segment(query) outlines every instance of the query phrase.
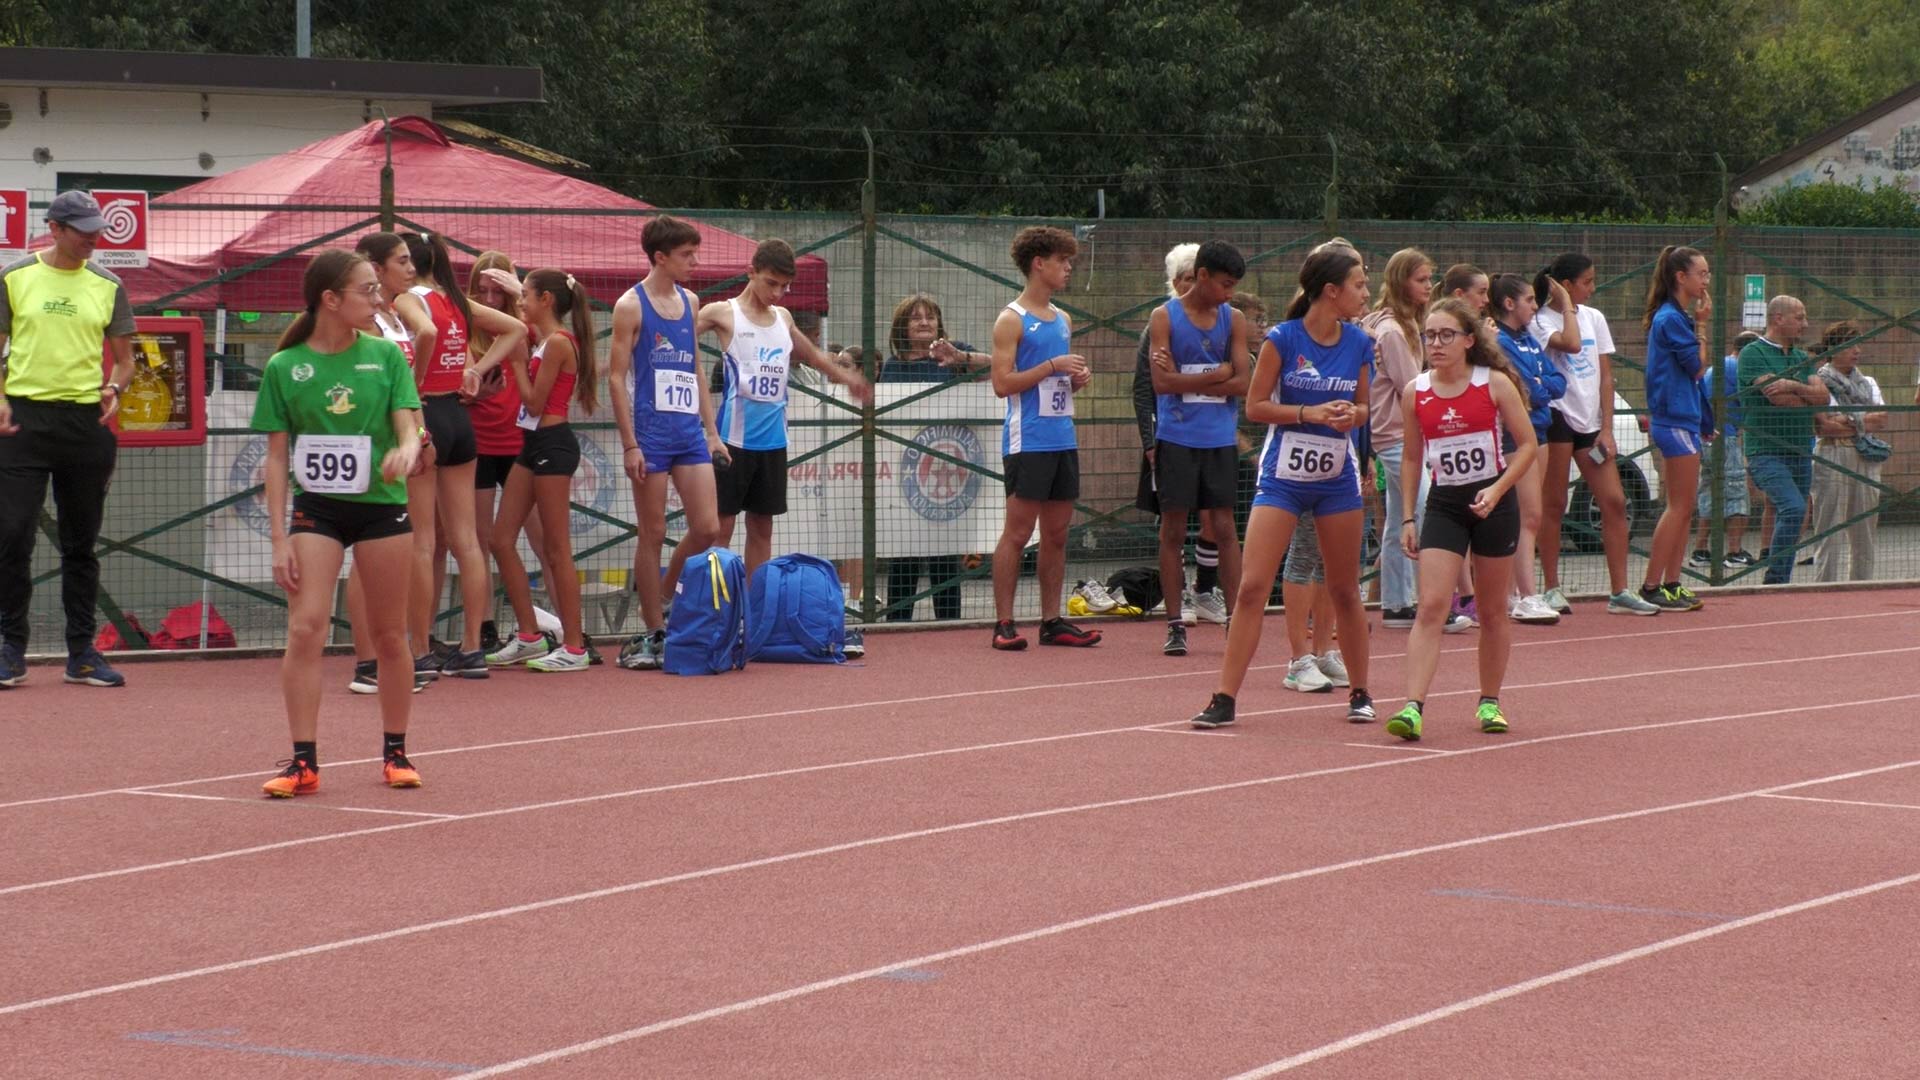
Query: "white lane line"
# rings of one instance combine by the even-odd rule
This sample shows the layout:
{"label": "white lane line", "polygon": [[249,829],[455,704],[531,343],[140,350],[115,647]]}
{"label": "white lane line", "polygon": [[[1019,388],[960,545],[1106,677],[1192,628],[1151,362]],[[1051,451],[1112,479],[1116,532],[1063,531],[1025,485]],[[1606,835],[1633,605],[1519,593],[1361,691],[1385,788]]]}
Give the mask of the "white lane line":
{"label": "white lane line", "polygon": [[[1135,725],[964,746],[716,778],[709,778],[479,811],[458,815],[436,815],[434,821],[417,821],[322,834],[55,879],[0,887],[0,896],[186,866],[334,840],[366,836],[457,820],[475,820],[640,796],[893,763],[974,752],[1056,742],[1141,730]],[[131,790],[120,793],[217,801],[245,801],[223,797]]]}
{"label": "white lane line", "polygon": [[[478,820],[655,794],[967,753],[1092,737],[1142,729],[1143,725],[1127,726],[800,767],[743,775],[697,780],[478,811],[443,819],[416,821],[316,835],[59,878],[0,887],[0,898],[8,895],[201,864],[315,844],[462,821]],[[1566,740],[1811,711],[1879,705],[1920,698],[1918,693],[1838,703],[1805,705],[1718,716],[1586,730],[1509,741],[1449,751],[1432,751],[1430,757],[1457,756]],[[1331,775],[1417,760],[1411,757],[1390,761],[1340,766],[1141,797],[1146,800],[1205,794],[1239,787]],[[1069,811],[1128,804],[1139,799],[1065,808]],[[1318,710],[1318,704],[1270,711],[1279,713]]]}
{"label": "white lane line", "polygon": [[1339,745],[1352,747],[1379,750],[1398,751],[1439,755],[1447,755],[1457,751],[1417,746],[1405,742],[1397,743],[1356,743],[1348,742]]}
{"label": "white lane line", "polygon": [[1780,795],[1767,795],[1770,798],[1806,802],[1876,808],[1882,808],[1912,810],[1920,810],[1920,805],[1838,799]]}
{"label": "white lane line", "polygon": [[1135,729],[1143,732],[1193,736],[1218,737],[1236,737],[1241,733],[1214,730],[1182,729],[1165,726],[1152,726]]}
{"label": "white lane line", "polygon": [[[1400,757],[1362,764],[1212,785],[1205,787],[1018,813],[839,843],[472,913],[241,960],[175,972],[2,1006],[2,1016],[200,977],[232,972],[420,934],[660,888],[664,886],[901,842],[1104,809],[1151,804],[1194,795],[1240,790],[1274,783],[1404,765],[1438,758]],[[863,978],[966,954],[1145,912],[1277,883],[1419,855],[1575,827],[1739,800],[1756,795],[1844,781],[1920,765],[1916,760],[1681,803],[1487,835],[1332,864],[1109,913],[967,949],[904,961],[858,975]],[[1468,756],[1577,736],[1552,736],[1530,741],[1505,743],[1447,754],[1448,758]],[[1811,710],[1774,710],[1768,713],[1688,720],[1616,730],[1625,731]],[[1853,707],[1853,702],[1827,707]],[[848,976],[830,985],[854,980]]]}
{"label": "white lane line", "polygon": [[[1234,1076],[1230,1080],[1261,1080],[1407,1031],[1573,979],[1727,933],[1834,904],[1920,882],[1920,873],[1892,878],[1782,906],[1568,967],[1373,1028]],[[487,1069],[463,1075],[470,1077],[491,1075]]]}
{"label": "white lane line", "polygon": [[[304,810],[320,810],[379,814],[418,818],[449,820],[459,816],[453,814],[395,810],[347,806],[303,800],[295,803]],[[134,789],[126,789],[122,794],[138,796],[239,803],[256,806],[266,805],[265,797],[244,799],[235,797],[202,795]]]}
{"label": "white lane line", "polygon": [[[1634,679],[1691,674],[1756,667],[1771,667],[1780,664],[1779,660],[1760,660],[1679,668],[1661,669],[1591,676],[1531,683],[1511,684],[1504,687],[1503,691],[1539,689]],[[1866,652],[1848,652],[1801,658],[1806,661],[1842,660],[1853,657],[1900,654],[1920,651],[1920,646],[1891,648]],[[1456,696],[1477,696],[1480,691],[1476,689],[1429,692],[1427,699]],[[1298,707],[1237,712],[1237,716],[1263,716],[1277,713],[1300,711]]]}
{"label": "white lane line", "polygon": [[[1217,670],[1203,669],[1057,683],[988,688],[926,696],[828,705],[661,724],[643,725],[409,752],[413,758],[503,749],[743,721],[837,712],[865,708],[885,708],[978,696],[1110,686],[1115,684],[1188,677],[1217,676]],[[1720,626],[1687,626],[1678,628],[1512,642],[1512,648],[1537,648],[1636,638],[1712,633],[1783,626],[1804,626],[1817,623],[1920,616],[1916,611],[1893,611],[1753,622]],[[249,771],[152,784],[0,802],[0,810],[99,797],[134,790],[145,791],[272,776],[271,771]],[[335,761],[335,766],[376,764],[382,759],[370,758]],[[1286,663],[1250,667],[1249,671],[1284,670]],[[1446,654],[1475,652],[1475,645],[1441,650]],[[1380,660],[1404,658],[1405,653],[1383,653],[1373,657]],[[1790,662],[1799,658],[1783,657],[1779,662]]]}
{"label": "white lane line", "polygon": [[[1920,766],[1920,759],[1885,766],[1725,795],[1519,829],[1369,856],[1265,877],[1110,911],[986,941],[903,960],[668,1019],[462,1074],[457,1080],[476,1080],[598,1050],[705,1021],[731,1016],[904,970],[925,967],[1141,915],[1180,907],[1289,882],[1502,841],[1740,801],[1758,795]],[[1654,951],[1812,907],[1919,880],[1920,873],[1712,927],[1633,952]],[[1525,992],[1510,987],[1505,996]]]}

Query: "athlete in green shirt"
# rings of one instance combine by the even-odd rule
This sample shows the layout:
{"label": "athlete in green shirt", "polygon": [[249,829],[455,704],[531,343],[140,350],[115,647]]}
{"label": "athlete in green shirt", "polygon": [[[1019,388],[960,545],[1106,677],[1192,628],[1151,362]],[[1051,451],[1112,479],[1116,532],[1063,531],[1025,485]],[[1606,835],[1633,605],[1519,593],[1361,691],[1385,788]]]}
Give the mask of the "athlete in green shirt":
{"label": "athlete in green shirt", "polygon": [[[306,309],[285,332],[267,365],[252,424],[270,436],[264,484],[272,533],[274,579],[289,595],[289,624],[281,681],[294,751],[281,772],[262,787],[267,796],[290,797],[318,790],[317,730],[321,656],[345,550],[351,546],[370,601],[355,635],[373,643],[381,668],[397,672],[410,666],[405,621],[412,543],[404,479],[417,463],[421,445],[413,411],[421,405],[411,372],[399,347],[379,337],[374,320],[380,289],[372,263],[352,251],[328,250],[313,258],[302,281]],[[406,680],[387,679],[378,686],[384,731],[384,778],[393,787],[419,787],[422,780],[404,753],[412,687]],[[288,522],[289,476],[297,485]]]}

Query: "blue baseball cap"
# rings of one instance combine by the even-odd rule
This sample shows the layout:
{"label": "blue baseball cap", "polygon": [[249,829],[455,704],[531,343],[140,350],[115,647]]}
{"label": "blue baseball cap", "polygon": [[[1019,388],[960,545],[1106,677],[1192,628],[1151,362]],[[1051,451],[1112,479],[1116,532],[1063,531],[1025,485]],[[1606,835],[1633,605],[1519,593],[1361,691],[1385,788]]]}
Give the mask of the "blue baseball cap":
{"label": "blue baseball cap", "polygon": [[59,194],[51,203],[47,212],[47,221],[65,225],[82,233],[98,233],[106,228],[107,223],[95,198],[87,191],[71,190]]}

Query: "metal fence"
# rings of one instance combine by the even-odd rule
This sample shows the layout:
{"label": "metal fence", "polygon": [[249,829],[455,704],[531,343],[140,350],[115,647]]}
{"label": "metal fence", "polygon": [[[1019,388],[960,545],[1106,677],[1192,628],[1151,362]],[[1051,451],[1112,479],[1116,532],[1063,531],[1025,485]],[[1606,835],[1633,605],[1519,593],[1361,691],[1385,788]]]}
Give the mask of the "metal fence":
{"label": "metal fence", "polygon": [[[1599,287],[1591,302],[1610,320],[1623,413],[1620,466],[1632,500],[1635,575],[1661,496],[1655,459],[1630,418],[1641,410],[1642,309],[1652,260],[1663,244],[1687,243],[1710,254],[1716,279],[1716,347],[1723,355],[1739,327],[1742,277],[1765,275],[1764,292],[1804,298],[1815,340],[1825,324],[1845,318],[1861,327],[1862,367],[1885,391],[1893,458],[1874,470],[1847,471],[1821,456],[1819,492],[1867,484],[1865,508],[1820,532],[1805,528],[1796,542],[1806,555],[1841,537],[1851,520],[1878,523],[1877,579],[1920,580],[1920,516],[1913,499],[1920,440],[1914,417],[1915,356],[1920,356],[1920,233],[1741,228],[1325,221],[1055,221],[1082,240],[1072,286],[1057,302],[1073,316],[1075,348],[1090,359],[1097,377],[1075,404],[1084,485],[1069,544],[1068,583],[1154,560],[1155,525],[1133,506],[1142,455],[1130,395],[1136,348],[1151,308],[1166,297],[1162,256],[1174,244],[1220,237],[1239,246],[1251,267],[1240,289],[1263,297],[1277,318],[1306,250],[1335,231],[1357,245],[1376,269],[1394,249],[1417,245],[1442,268],[1454,262],[1531,275],[1558,251],[1584,251],[1597,262]],[[928,380],[900,379],[891,318],[901,299],[923,293],[937,301],[945,336],[988,352],[994,316],[1020,289],[1008,248],[1023,220],[689,210],[676,213],[755,240],[777,235],[826,261],[830,281],[818,333],[823,344],[854,349],[880,392],[867,410],[817,380],[799,379],[791,411],[790,513],[775,524],[775,551],[806,550],[837,561],[848,584],[851,617],[867,621],[990,616],[990,555],[1000,527],[999,424],[1004,411],[980,371],[949,371]],[[349,243],[384,220],[437,232],[471,256],[477,235],[511,255],[564,216],[583,260],[625,250],[638,266],[642,214],[507,206],[251,206],[244,201],[219,207],[153,208],[158,231],[207,240],[264,232],[272,244],[172,282],[142,313],[178,311],[203,317],[210,349],[209,440],[204,447],[123,449],[102,536],[102,614],[134,646],[169,612],[204,599],[235,628],[241,646],[278,645],[284,630],[284,601],[273,584],[259,477],[263,442],[246,429],[258,373],[297,299],[298,268],[312,249]],[[587,587],[589,634],[632,632],[638,622],[628,603],[634,515],[609,417],[575,417],[586,445],[575,487],[574,547]],[[1563,540],[1562,586],[1572,594],[1604,592],[1606,575],[1590,505],[1576,484]],[[41,649],[60,639],[56,556],[49,540],[34,555],[33,639]],[[1751,524],[1727,520],[1715,499],[1708,546],[1717,552],[1762,547],[1757,494]],[[1694,574],[1705,583],[1758,582],[1760,567],[1727,566],[1717,557]],[[214,304],[222,285],[269,278],[278,285],[249,294],[249,311]],[[1719,488],[1720,454],[1709,453],[1702,489]],[[1023,618],[1038,606],[1032,577],[1019,590]],[[706,290],[710,299],[738,291],[737,277]]]}

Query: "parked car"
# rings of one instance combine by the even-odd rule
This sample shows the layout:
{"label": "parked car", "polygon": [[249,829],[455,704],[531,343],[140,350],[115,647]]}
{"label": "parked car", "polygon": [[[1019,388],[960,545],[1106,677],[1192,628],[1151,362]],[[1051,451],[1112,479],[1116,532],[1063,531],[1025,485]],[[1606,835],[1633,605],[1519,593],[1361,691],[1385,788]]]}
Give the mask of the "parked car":
{"label": "parked car", "polygon": [[[1650,533],[1659,514],[1660,474],[1652,452],[1646,414],[1629,412],[1632,406],[1617,392],[1614,397],[1613,435],[1618,454],[1615,460],[1626,501],[1630,536]],[[1568,504],[1562,526],[1562,550],[1581,553],[1600,553],[1603,549],[1600,518],[1587,485],[1580,478],[1577,465],[1570,462]]]}

